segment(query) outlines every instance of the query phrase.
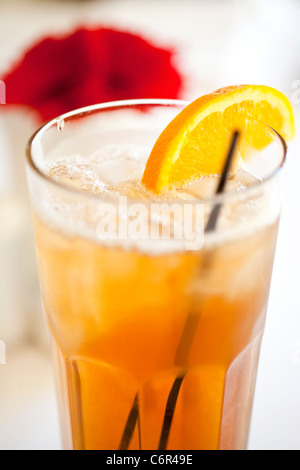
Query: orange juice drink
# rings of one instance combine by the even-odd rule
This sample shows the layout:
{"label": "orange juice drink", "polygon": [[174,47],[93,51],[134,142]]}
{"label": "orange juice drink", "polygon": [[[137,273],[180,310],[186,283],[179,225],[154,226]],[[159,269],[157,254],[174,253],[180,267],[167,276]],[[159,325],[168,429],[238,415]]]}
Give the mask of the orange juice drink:
{"label": "orange juice drink", "polygon": [[[143,175],[150,153],[163,129],[185,108],[186,103],[160,100],[146,100],[104,104],[73,112],[47,124],[32,137],[28,152],[28,177],[31,196],[43,304],[55,351],[59,403],[65,449],[144,450],[246,449],[257,368],[266,315],[280,210],[282,169],[286,150],[283,139],[273,130],[267,128],[268,146],[253,150],[246,163],[242,163],[229,175],[225,192],[218,197],[214,195],[219,175],[204,175],[186,185],[176,186],[166,192],[153,191],[143,183]],[[217,203],[222,206],[215,231],[205,233],[205,224]]]}

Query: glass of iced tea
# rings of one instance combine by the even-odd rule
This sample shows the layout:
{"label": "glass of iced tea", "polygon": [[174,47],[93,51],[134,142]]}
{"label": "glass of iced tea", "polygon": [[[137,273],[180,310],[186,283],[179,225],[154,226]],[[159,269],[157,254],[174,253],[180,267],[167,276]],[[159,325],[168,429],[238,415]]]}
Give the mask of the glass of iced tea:
{"label": "glass of iced tea", "polygon": [[[209,176],[198,179],[183,188],[171,190],[165,195],[151,193],[141,182],[145,165],[155,141],[167,124],[186,106],[185,102],[160,100],[135,100],[97,105],[71,112],[48,123],[36,132],[29,143],[27,169],[32,205],[42,298],[47,322],[53,338],[56,362],[59,403],[65,449],[147,450],[246,449],[247,439],[259,356],[266,315],[280,211],[282,171],[286,150],[285,142],[276,132],[265,126],[268,143],[262,150],[253,148],[246,165],[242,165],[228,178],[225,193],[215,196],[219,176]],[[205,232],[206,222],[217,204],[221,210],[214,230]]]}

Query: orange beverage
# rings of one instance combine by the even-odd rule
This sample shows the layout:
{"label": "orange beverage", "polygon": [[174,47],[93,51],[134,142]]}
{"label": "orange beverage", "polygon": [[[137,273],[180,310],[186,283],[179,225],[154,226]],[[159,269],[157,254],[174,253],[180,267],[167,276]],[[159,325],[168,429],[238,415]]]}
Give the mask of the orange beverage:
{"label": "orange beverage", "polygon": [[[28,176],[32,202],[42,297],[47,321],[54,341],[64,449],[151,449],[206,449],[246,449],[260,347],[264,328],[280,210],[281,167],[285,157],[285,144],[276,133],[268,129],[269,145],[264,150],[254,150],[248,165],[240,168],[229,178],[225,193],[218,197],[213,194],[219,177],[208,176],[180,189],[171,190],[167,195],[156,195],[142,186],[141,179],[148,155],[162,129],[186,104],[181,102],[150,100],[100,105],[71,113],[49,123],[32,138],[29,148]],[[222,208],[215,231],[201,235],[213,207],[221,202]],[[199,206],[196,222],[203,230],[187,232],[180,237],[174,235],[179,226],[191,224]],[[151,204],[161,204],[170,211],[152,215]],[[163,429],[167,408],[173,413],[165,435]],[[162,237],[169,213],[173,228]],[[177,395],[173,404],[170,394],[175,385]],[[182,210],[188,209],[189,218],[181,218]],[[146,232],[156,233],[157,238],[145,237]],[[193,241],[187,239],[187,233],[194,234]]]}

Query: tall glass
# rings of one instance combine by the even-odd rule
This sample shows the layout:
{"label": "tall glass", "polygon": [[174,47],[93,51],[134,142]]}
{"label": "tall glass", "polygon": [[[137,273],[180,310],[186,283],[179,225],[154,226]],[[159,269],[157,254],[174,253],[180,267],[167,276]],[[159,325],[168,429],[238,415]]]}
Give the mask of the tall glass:
{"label": "tall glass", "polygon": [[[280,211],[282,169],[287,147],[273,129],[263,127],[268,145],[263,150],[255,149],[248,159],[250,170],[259,177],[242,182],[233,182],[224,194],[217,196],[210,189],[201,197],[185,189],[162,200],[168,210],[176,199],[177,208],[184,207],[192,218],[200,206],[197,235],[193,243],[184,235],[174,237],[174,230],[161,237],[167,216],[152,217],[150,207],[155,201],[138,185],[137,168],[142,168],[157,137],[166,124],[187,104],[179,101],[145,100],[103,104],[71,112],[46,124],[32,138],[28,147],[28,178],[31,196],[42,297],[47,321],[53,337],[56,357],[58,392],[65,449],[177,449],[246,449],[258,361],[266,314]],[[216,206],[222,208],[214,231],[204,232],[205,223]],[[155,237],[145,237],[145,225],[149,233],[161,234]],[[99,165],[96,174],[90,163]],[[138,207],[140,220],[134,220]]]}

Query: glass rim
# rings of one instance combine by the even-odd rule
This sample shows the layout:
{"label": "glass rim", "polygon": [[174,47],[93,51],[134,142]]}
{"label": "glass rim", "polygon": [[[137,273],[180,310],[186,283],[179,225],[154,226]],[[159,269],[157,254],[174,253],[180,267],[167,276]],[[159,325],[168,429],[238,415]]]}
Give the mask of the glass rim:
{"label": "glass rim", "polygon": [[[52,178],[42,171],[35,162],[32,153],[32,147],[36,138],[43,135],[49,129],[54,125],[56,125],[61,121],[65,121],[74,117],[84,117],[103,110],[115,109],[138,106],[151,106],[184,107],[191,103],[187,100],[147,98],[149,99],[137,99],[119,100],[100,103],[79,108],[70,111],[48,121],[38,128],[32,135],[28,141],[26,148],[26,159],[29,166],[42,180],[60,189],[81,197],[97,201],[112,199],[115,194],[107,192],[100,195],[82,191],[78,188],[73,187],[56,180]],[[217,204],[232,199],[238,199],[242,196],[248,195],[262,188],[276,177],[282,170],[286,161],[288,148],[285,140],[280,133],[270,126],[261,122],[267,129],[271,130],[278,139],[282,147],[282,157],[279,164],[261,181],[259,181],[238,191],[231,191],[218,194],[213,194],[203,198],[199,198],[199,201],[211,204]],[[137,197],[132,199],[136,201],[142,200],[145,202],[142,198]],[[179,198],[177,202],[182,201],[186,203],[187,201]],[[168,203],[168,199],[164,198],[164,202]]]}

